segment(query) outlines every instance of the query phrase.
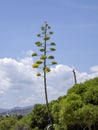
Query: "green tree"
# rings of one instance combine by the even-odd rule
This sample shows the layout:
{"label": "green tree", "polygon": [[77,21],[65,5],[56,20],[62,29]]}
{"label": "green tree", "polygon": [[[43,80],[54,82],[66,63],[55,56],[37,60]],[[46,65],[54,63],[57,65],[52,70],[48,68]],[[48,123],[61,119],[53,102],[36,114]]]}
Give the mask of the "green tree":
{"label": "green tree", "polygon": [[43,129],[48,125],[49,121],[48,116],[45,105],[40,104],[36,104],[34,107],[33,112],[32,110],[31,124],[31,128],[35,129],[36,128],[38,127],[39,129]]}
{"label": "green tree", "polygon": [[17,119],[13,117],[8,117],[10,118],[5,118],[1,121],[0,122],[0,130],[9,130],[14,126],[17,121]]}
{"label": "green tree", "polygon": [[29,126],[26,124],[24,124],[21,120],[17,122],[12,130],[31,130]]}
{"label": "green tree", "polygon": [[59,120],[62,127],[65,123],[67,125],[67,129],[70,130],[70,129],[73,130],[97,130],[98,128],[98,124],[97,126],[98,120],[98,88],[98,78],[94,78],[96,79],[89,80],[83,83],[77,84],[73,86],[73,87],[69,89],[67,95],[65,99],[61,99],[63,100],[60,102],[61,109],[60,107],[60,113]]}
{"label": "green tree", "polygon": [[52,121],[49,108],[48,106],[48,102],[47,89],[47,73],[51,71],[50,67],[48,66],[52,65],[56,65],[57,63],[58,62],[54,61],[54,56],[52,55],[48,55],[48,52],[53,52],[57,50],[53,47],[56,45],[54,42],[51,42],[49,41],[51,37],[50,36],[54,33],[51,31],[51,27],[46,23],[48,22],[45,22],[45,26],[42,26],[41,28],[41,32],[42,30],[41,34],[37,34],[37,37],[42,38],[42,42],[37,41],[35,44],[38,48],[40,48],[39,50],[40,54],[38,53],[33,53],[32,56],[34,57],[39,56],[39,59],[31,66],[34,68],[41,68],[42,70],[42,74],[41,72],[36,74],[37,76],[41,76],[44,77],[44,87],[45,93],[46,105],[47,109],[50,122],[50,124],[53,124]]}
{"label": "green tree", "polygon": [[75,111],[74,115],[75,113],[75,119],[77,122],[77,123],[81,125],[81,124],[90,130],[92,130],[92,126],[94,126],[94,125],[98,120],[98,106],[93,106],[95,105],[87,104],[89,105],[85,105],[81,108],[76,111]]}
{"label": "green tree", "polygon": [[17,121],[11,130],[31,130],[30,126],[31,124],[31,114],[24,116],[21,118],[17,117],[19,118],[15,117],[17,118]]}
{"label": "green tree", "polygon": [[59,119],[61,123],[67,122],[65,123],[68,125],[73,125],[77,123],[75,119],[74,112],[76,111],[84,105],[82,101],[80,96],[76,94],[72,94],[68,96],[67,97],[67,98],[63,100],[63,102],[61,104],[60,119]]}
{"label": "green tree", "polygon": [[83,99],[85,103],[86,104],[90,103],[88,104],[98,105],[98,86],[90,86],[88,90],[84,93]]}

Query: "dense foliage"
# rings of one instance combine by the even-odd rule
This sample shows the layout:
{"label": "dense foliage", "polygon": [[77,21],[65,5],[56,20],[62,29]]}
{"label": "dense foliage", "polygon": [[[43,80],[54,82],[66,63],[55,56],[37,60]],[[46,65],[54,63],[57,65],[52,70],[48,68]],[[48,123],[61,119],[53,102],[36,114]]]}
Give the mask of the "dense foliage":
{"label": "dense foliage", "polygon": [[[53,120],[55,130],[98,130],[98,78],[94,78],[94,79],[89,80],[84,83],[77,84],[70,88],[67,93],[66,96],[60,97],[56,100],[49,103],[49,106]],[[34,106],[34,108],[30,114],[26,116],[20,118],[16,116],[14,117],[8,117],[6,118],[1,116],[0,119],[0,130],[44,130],[49,123],[49,120],[46,108],[47,107],[43,104],[38,104]]]}

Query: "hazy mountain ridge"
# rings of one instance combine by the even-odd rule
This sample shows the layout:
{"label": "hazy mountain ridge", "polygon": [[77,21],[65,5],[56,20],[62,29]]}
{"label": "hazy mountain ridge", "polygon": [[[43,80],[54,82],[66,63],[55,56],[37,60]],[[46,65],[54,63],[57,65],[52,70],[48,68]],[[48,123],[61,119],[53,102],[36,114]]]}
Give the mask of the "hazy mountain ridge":
{"label": "hazy mountain ridge", "polygon": [[10,109],[6,109],[0,108],[0,113],[8,111]]}
{"label": "hazy mountain ridge", "polygon": [[0,115],[6,115],[8,113],[12,115],[18,114],[25,115],[29,114],[32,110],[33,108],[33,104],[32,106],[20,107],[15,107],[10,109],[6,109],[0,108]]}

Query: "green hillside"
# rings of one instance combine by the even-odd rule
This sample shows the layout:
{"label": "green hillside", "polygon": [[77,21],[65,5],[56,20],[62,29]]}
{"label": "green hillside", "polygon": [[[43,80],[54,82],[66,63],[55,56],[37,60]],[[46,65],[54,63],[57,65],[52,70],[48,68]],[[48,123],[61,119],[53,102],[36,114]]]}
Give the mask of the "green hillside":
{"label": "green hillside", "polygon": [[[77,84],[70,88],[65,96],[61,97],[60,97],[56,100],[49,103],[49,106],[50,110],[54,125],[55,130],[98,130],[98,78],[94,78],[83,83]],[[28,115],[23,117],[18,115],[19,116],[4,118],[5,117],[0,117],[0,130],[44,130],[46,126],[47,126],[49,121],[48,116],[46,109],[46,106],[43,104],[36,104],[33,109],[31,113]]]}

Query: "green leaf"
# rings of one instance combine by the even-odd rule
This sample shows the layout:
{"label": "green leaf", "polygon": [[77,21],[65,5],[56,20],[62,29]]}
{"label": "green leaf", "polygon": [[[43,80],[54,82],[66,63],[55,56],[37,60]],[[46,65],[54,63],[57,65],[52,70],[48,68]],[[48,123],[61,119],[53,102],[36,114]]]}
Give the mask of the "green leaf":
{"label": "green leaf", "polygon": [[41,74],[39,73],[37,73],[36,76],[41,76]]}
{"label": "green leaf", "polygon": [[44,38],[45,41],[50,39],[51,38],[47,36],[45,37]]}
{"label": "green leaf", "polygon": [[58,63],[54,61],[53,62],[52,60],[52,65],[54,65]]}
{"label": "green leaf", "polygon": [[36,45],[41,43],[39,41],[34,43],[36,44]]}
{"label": "green leaf", "polygon": [[43,52],[46,50],[43,48],[41,48],[40,51]]}
{"label": "green leaf", "polygon": [[46,67],[45,70],[46,72],[50,72],[51,71],[50,68]]}
{"label": "green leaf", "polygon": [[42,36],[40,35],[42,34],[37,34],[38,37]]}
{"label": "green leaf", "polygon": [[46,59],[48,57],[45,55],[43,55],[39,58],[42,59]]}
{"label": "green leaf", "polygon": [[37,56],[37,53],[33,53],[32,56],[33,58],[33,56]]}
{"label": "green leaf", "polygon": [[39,64],[36,64],[36,63],[32,65],[32,68],[38,68],[39,66]]}
{"label": "green leaf", "polygon": [[39,60],[35,62],[37,63],[35,64],[40,64],[44,63],[40,60]]}
{"label": "green leaf", "polygon": [[51,46],[55,46],[56,44],[53,42],[50,43]]}
{"label": "green leaf", "polygon": [[47,26],[48,26],[47,22],[46,25]]}
{"label": "green leaf", "polygon": [[41,30],[45,30],[45,27],[43,26],[42,25]]}
{"label": "green leaf", "polygon": [[50,32],[48,33],[52,35],[53,33],[54,32]]}
{"label": "green leaf", "polygon": [[42,44],[43,43],[39,42],[34,43],[38,46],[42,46]]}
{"label": "green leaf", "polygon": [[56,49],[54,48],[50,48],[51,51],[56,51]]}
{"label": "green leaf", "polygon": [[54,56],[49,56],[48,59],[54,59]]}
{"label": "green leaf", "polygon": [[48,25],[48,29],[51,29],[50,25],[49,27]]}

